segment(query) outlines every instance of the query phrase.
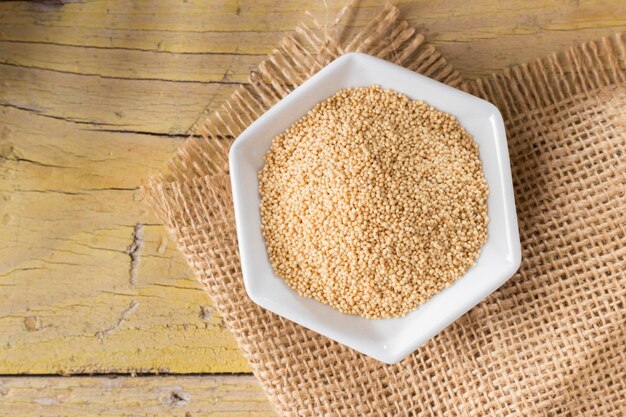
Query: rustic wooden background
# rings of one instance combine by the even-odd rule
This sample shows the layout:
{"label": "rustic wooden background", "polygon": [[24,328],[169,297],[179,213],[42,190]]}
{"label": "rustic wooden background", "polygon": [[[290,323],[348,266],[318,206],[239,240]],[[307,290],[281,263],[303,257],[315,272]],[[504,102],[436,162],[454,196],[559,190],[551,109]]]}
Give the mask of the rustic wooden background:
{"label": "rustic wooden background", "polygon": [[[321,19],[335,14],[345,1],[197,0],[155,1],[74,0],[49,2],[0,1],[0,363],[0,415],[98,415],[267,416],[274,414],[229,333],[140,195],[138,188],[143,180],[162,167],[206,105],[216,107],[248,74],[309,9]],[[465,77],[475,78],[573,44],[626,29],[626,1],[441,0],[398,2],[403,15],[433,43]],[[359,24],[378,11],[383,1],[362,1]]]}

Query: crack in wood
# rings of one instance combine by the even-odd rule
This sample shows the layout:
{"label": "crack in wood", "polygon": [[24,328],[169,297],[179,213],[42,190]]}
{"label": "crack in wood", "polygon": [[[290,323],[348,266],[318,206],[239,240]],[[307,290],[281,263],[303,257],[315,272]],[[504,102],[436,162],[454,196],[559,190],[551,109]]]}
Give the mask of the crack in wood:
{"label": "crack in wood", "polygon": [[139,306],[139,302],[133,300],[130,304],[128,308],[121,312],[118,320],[110,327],[102,331],[98,331],[95,335],[97,337],[102,341],[105,337],[110,335],[122,325],[128,318]]}
{"label": "crack in wood", "polygon": [[76,119],[60,116],[48,114],[44,113],[43,110],[31,107],[17,105],[5,101],[5,102],[0,103],[0,107],[6,107],[28,112],[32,113],[38,116],[53,119],[62,121],[70,123],[90,125],[99,126],[121,126],[119,125],[96,121],[84,121]]}
{"label": "crack in wood", "polygon": [[133,240],[131,244],[128,247],[126,251],[130,258],[129,278],[129,282],[132,287],[136,287],[139,266],[144,243],[144,225],[138,222],[134,227],[132,236]]}
{"label": "crack in wood", "polygon": [[201,138],[201,135],[194,135],[190,133],[165,133],[135,130],[117,129],[82,129],[84,130],[98,132],[120,133],[127,134],[132,134],[152,136],[160,137],[177,138],[187,139],[190,138]]}
{"label": "crack in wood", "polygon": [[11,158],[4,155],[0,155],[0,160],[4,160],[18,162],[24,162],[32,164],[38,166],[49,168],[72,169],[73,169],[73,167],[69,167],[45,163],[17,156]]}
{"label": "crack in wood", "polygon": [[[36,270],[45,270],[49,268],[37,267],[25,267],[23,268],[18,268],[12,269],[0,275],[0,278],[8,277],[14,273],[19,272],[31,271]],[[13,286],[15,285],[9,284],[5,284],[2,286]]]}
{"label": "crack in wood", "polygon": [[94,77],[102,79],[107,79],[129,81],[154,81],[178,83],[203,84],[236,85],[234,86],[247,85],[250,83],[245,82],[220,80],[212,81],[186,80],[167,79],[152,77],[124,77],[105,75],[94,73],[80,73],[64,70],[40,67],[39,66],[23,65],[4,61],[0,61],[0,65],[4,65],[19,68],[29,69],[33,70],[46,71],[77,76]]}
{"label": "crack in wood", "polygon": [[170,284],[153,283],[149,285],[168,288],[173,288],[181,290],[186,290],[199,291],[203,292],[204,291],[200,288],[196,287],[187,287]]}
{"label": "crack in wood", "polygon": [[75,191],[71,191],[51,189],[42,189],[44,190],[36,189],[15,189],[11,190],[7,189],[0,189],[0,192],[23,193],[51,193],[69,195],[74,196],[78,196],[85,195],[90,192],[122,191],[126,192],[131,191],[136,191],[140,188],[136,187],[135,188],[113,187],[106,187],[104,188],[92,188],[78,189]]}
{"label": "crack in wood", "polygon": [[134,48],[130,47],[116,46],[84,45],[77,44],[43,41],[20,40],[16,39],[1,39],[0,43],[32,44],[35,45],[46,45],[73,48],[112,50],[117,50],[143,52],[147,52],[160,54],[183,55],[221,56],[228,56],[232,55],[239,56],[266,57],[267,53],[252,53],[240,52],[237,50],[230,52],[204,51],[200,52],[184,51],[174,51],[163,49]]}

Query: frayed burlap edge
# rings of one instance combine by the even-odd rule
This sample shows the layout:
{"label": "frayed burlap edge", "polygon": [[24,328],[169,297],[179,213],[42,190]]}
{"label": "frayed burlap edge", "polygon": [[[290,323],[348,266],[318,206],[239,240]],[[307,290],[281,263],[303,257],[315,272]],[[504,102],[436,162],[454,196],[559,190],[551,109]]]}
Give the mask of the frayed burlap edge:
{"label": "frayed burlap edge", "polygon": [[490,101],[497,105],[506,121],[514,120],[517,115],[539,108],[548,108],[569,98],[581,95],[589,95],[604,87],[624,84],[626,80],[626,36],[623,32],[610,37],[606,37],[598,41],[587,42],[570,48],[563,52],[554,53],[548,57],[510,68],[485,78],[463,83],[462,88],[470,93]]}

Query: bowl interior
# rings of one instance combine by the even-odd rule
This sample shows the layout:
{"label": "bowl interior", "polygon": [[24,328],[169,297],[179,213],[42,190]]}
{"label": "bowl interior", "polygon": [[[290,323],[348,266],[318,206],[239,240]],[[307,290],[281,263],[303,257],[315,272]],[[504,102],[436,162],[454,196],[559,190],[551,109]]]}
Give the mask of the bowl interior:
{"label": "bowl interior", "polygon": [[[308,80],[269,110],[240,135],[231,148],[230,158],[231,178],[243,276],[247,291],[253,301],[269,310],[381,361],[391,363],[401,360],[500,286],[518,269],[520,261],[520,249],[507,146],[502,118],[496,107],[485,101],[396,65],[367,55],[352,53],[337,59]],[[259,197],[257,173],[263,165],[263,156],[269,148],[273,138],[288,128],[319,102],[329,97],[341,88],[370,86],[374,84],[392,89],[454,115],[473,136],[478,145],[484,173],[489,186],[488,213],[490,218],[487,241],[476,263],[460,279],[414,311],[401,318],[374,320],[343,314],[320,302],[302,297],[288,287],[283,280],[275,276],[268,258],[260,227]]]}

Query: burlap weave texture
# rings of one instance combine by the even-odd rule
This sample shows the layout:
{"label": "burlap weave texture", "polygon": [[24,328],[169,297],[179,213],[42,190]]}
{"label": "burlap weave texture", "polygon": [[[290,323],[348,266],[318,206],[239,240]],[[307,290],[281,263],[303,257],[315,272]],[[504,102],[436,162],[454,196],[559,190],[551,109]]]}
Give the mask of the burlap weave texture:
{"label": "burlap weave texture", "polygon": [[[217,113],[206,116],[193,129],[197,137],[188,140],[177,153],[164,174],[154,177],[145,188],[147,196],[231,330],[277,411],[286,416],[399,416],[407,415],[468,416],[555,415],[626,416],[626,103],[626,44],[623,35],[581,45],[559,54],[476,81],[464,82],[456,71],[401,18],[396,8],[388,7],[370,25],[353,34],[340,30],[352,11],[346,8],[329,29],[312,21],[297,28]],[[246,295],[241,276],[227,168],[227,151],[234,138],[265,110],[338,55],[351,51],[360,51],[386,59],[496,103],[505,118],[523,251],[521,269],[509,282],[401,363],[389,367],[255,306]]]}

